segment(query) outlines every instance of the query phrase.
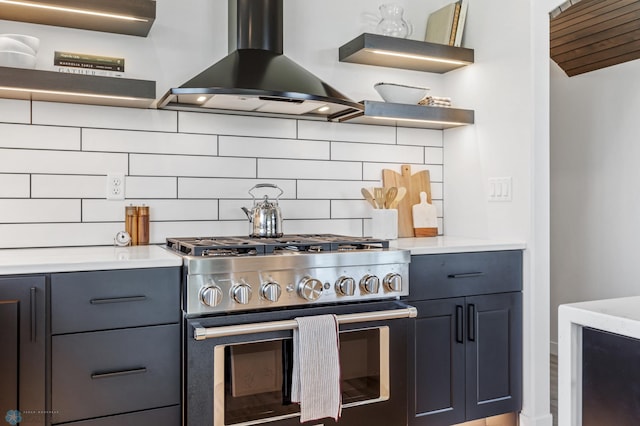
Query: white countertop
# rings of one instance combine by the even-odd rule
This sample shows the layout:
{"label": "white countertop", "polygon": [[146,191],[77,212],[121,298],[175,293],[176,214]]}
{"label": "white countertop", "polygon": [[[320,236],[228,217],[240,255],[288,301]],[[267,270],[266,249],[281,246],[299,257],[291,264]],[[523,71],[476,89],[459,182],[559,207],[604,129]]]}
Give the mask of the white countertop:
{"label": "white countertop", "polygon": [[489,240],[450,236],[439,236],[437,237],[411,238],[400,238],[390,242],[390,247],[410,250],[412,255],[429,254],[454,253],[492,251],[509,250],[521,250],[527,248],[524,242],[500,240]]}
{"label": "white countertop", "polygon": [[582,332],[582,327],[588,327],[638,339],[640,339],[640,296],[590,301],[560,305],[558,311],[558,359],[559,363],[558,378],[558,392],[559,398],[558,404],[559,425],[578,426],[582,424]]}
{"label": "white countertop", "polygon": [[0,275],[81,271],[162,267],[178,266],[182,265],[182,258],[158,246],[147,246],[120,247],[110,246],[82,247],[43,248],[23,249],[0,249]]}

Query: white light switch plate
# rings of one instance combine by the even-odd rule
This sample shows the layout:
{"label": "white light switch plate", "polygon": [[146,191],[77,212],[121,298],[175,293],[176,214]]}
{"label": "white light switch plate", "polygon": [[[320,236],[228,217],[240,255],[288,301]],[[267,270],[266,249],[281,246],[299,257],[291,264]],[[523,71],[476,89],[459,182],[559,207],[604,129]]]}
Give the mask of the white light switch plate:
{"label": "white light switch plate", "polygon": [[489,184],[488,199],[490,201],[512,201],[512,177],[493,177],[488,179]]}

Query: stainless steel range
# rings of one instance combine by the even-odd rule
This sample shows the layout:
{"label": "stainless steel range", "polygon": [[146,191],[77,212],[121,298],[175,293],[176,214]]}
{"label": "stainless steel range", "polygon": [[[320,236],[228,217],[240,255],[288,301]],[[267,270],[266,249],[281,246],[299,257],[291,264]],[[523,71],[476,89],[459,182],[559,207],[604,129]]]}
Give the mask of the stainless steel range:
{"label": "stainless steel range", "polygon": [[390,248],[387,240],[322,234],[318,235],[287,235],[277,238],[218,237],[196,238],[167,238],[167,247],[182,255],[184,260],[183,298],[184,324],[184,425],[217,426],[266,424],[281,426],[299,425],[299,406],[291,403],[292,333],[296,317],[335,314],[340,325],[340,353],[343,411],[340,420],[322,419],[313,425],[380,426],[405,425],[407,405],[406,372],[407,337],[411,319],[416,315],[415,309],[405,304],[403,299],[409,292],[408,265],[411,259],[408,251]]}
{"label": "stainless steel range", "polygon": [[256,239],[240,237],[200,238],[169,238],[166,245],[183,254],[187,275],[184,297],[184,308],[187,316],[203,315],[213,313],[331,303],[347,303],[394,298],[408,295],[408,265],[410,257],[408,251],[389,249],[388,241],[366,238],[331,235],[291,235],[278,238]]}

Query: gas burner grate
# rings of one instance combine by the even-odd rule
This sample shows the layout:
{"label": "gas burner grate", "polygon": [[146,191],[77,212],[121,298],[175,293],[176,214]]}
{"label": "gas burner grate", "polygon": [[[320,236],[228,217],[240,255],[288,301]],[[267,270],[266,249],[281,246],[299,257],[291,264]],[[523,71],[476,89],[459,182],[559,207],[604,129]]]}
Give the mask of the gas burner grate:
{"label": "gas burner grate", "polygon": [[231,256],[249,256],[278,253],[314,253],[365,250],[379,250],[389,247],[389,241],[364,237],[356,237],[328,234],[294,234],[276,238],[226,237],[200,237],[178,238],[167,238],[167,247],[186,255],[218,257]]}

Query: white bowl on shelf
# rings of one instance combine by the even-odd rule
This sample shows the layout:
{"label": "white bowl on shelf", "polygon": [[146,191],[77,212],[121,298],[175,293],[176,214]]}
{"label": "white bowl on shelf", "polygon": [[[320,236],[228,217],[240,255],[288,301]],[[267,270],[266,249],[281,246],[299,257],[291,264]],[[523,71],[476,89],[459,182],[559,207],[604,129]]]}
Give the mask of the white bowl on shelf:
{"label": "white bowl on shelf", "polygon": [[[38,52],[40,44],[40,39],[32,36],[20,34],[0,34],[0,38],[8,38],[22,43],[26,45],[33,50],[34,54]],[[8,49],[0,49],[1,50],[10,50]]]}
{"label": "white bowl on shelf", "polygon": [[423,99],[427,95],[429,88],[390,83],[381,82],[375,84],[374,88],[379,94],[385,102],[417,105],[419,101]]}
{"label": "white bowl on shelf", "polygon": [[8,67],[23,68],[31,69],[35,68],[36,64],[36,59],[35,55],[20,52],[10,51],[0,51],[0,66]]}

